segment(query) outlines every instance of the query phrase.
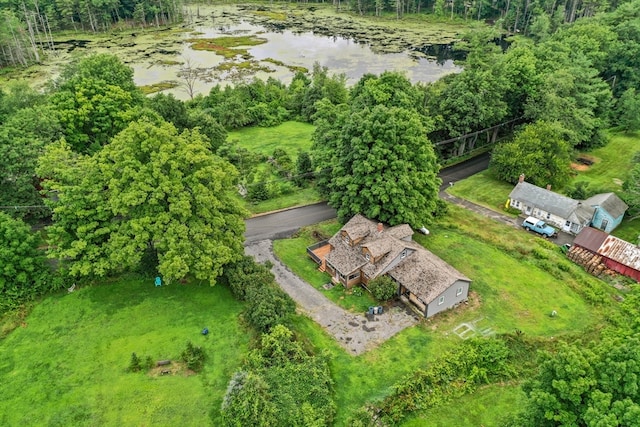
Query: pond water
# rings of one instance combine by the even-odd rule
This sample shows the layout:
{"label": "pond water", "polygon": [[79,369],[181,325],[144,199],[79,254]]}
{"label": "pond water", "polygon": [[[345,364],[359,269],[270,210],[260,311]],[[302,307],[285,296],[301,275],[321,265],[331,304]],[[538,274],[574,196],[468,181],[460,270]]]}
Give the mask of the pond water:
{"label": "pond water", "polygon": [[[241,20],[232,21],[226,20],[222,21],[213,15],[191,26],[194,32],[182,34],[177,44],[163,54],[160,50],[146,58],[132,59],[127,63],[134,69],[134,82],[140,86],[156,84],[165,81],[182,82],[179,76],[180,64],[187,62],[198,71],[199,78],[195,84],[195,92],[205,94],[216,84],[231,84],[241,81],[248,81],[255,77],[263,79],[273,77],[288,84],[296,72],[289,67],[302,67],[311,70],[315,62],[327,67],[332,74],[345,74],[348,86],[354,84],[365,73],[379,74],[385,71],[401,71],[413,82],[432,82],[447,74],[461,71],[451,59],[451,48],[446,45],[436,45],[430,50],[395,53],[375,53],[368,45],[340,36],[329,37],[308,32],[299,33],[289,30],[275,30]],[[241,63],[242,59],[229,60],[211,51],[195,50],[185,40],[192,38],[214,38],[226,36],[248,36],[252,35],[268,40],[264,44],[242,47],[247,50],[253,62],[249,70],[241,69],[221,70],[219,65],[231,62]],[[166,90],[181,99],[189,98],[186,89],[178,87]],[[272,60],[279,61],[285,65],[275,65]],[[255,68],[268,69],[269,72]]]}

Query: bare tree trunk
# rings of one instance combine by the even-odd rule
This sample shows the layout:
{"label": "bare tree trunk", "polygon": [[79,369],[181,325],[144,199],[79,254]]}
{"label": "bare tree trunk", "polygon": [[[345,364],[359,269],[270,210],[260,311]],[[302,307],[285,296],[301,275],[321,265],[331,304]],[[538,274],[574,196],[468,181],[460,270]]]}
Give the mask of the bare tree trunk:
{"label": "bare tree trunk", "polygon": [[22,2],[22,6],[25,19],[27,26],[29,37],[28,35],[29,44],[31,45],[31,49],[36,62],[40,63],[40,58],[36,41],[35,33],[32,22],[32,14],[27,11],[26,6],[24,2]]}

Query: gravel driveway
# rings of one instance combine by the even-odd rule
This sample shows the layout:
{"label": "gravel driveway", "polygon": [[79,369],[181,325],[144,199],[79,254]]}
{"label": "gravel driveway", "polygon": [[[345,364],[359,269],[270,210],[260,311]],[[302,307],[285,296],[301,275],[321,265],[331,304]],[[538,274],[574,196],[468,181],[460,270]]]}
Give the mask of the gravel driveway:
{"label": "gravel driveway", "polygon": [[356,314],[346,311],[329,300],[320,292],[304,281],[292,272],[274,256],[271,240],[260,240],[245,247],[246,254],[252,256],[259,262],[270,261],[273,265],[272,271],[278,284],[296,301],[300,310],[319,324],[336,339],[338,343],[353,355],[359,355],[379,345],[397,333],[419,321],[419,317],[399,303],[382,314],[373,316],[369,319],[364,314]]}

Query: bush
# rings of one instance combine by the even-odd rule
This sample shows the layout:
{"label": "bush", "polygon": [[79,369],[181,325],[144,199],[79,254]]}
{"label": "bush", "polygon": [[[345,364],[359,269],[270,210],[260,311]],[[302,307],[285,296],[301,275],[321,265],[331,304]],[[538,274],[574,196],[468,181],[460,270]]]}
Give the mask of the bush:
{"label": "bush", "polygon": [[128,368],[126,369],[130,372],[138,372],[142,370],[142,366],[140,358],[139,358],[135,352],[133,352],[131,356],[130,362]]}
{"label": "bush", "polygon": [[261,332],[267,332],[277,325],[282,324],[295,312],[295,303],[287,294],[274,283],[271,283],[260,286],[252,286],[247,294],[247,300],[249,304],[246,315],[247,320],[257,329]]}
{"label": "bush", "polygon": [[381,301],[387,301],[393,299],[397,294],[398,289],[398,285],[387,275],[383,275],[376,278],[371,281],[367,286],[370,291],[376,300]]}
{"label": "bush", "polygon": [[260,348],[251,351],[242,370],[233,375],[227,389],[222,406],[223,426],[327,426],[332,424],[336,406],[333,401],[333,385],[326,355],[315,356],[306,352],[300,342],[296,341],[292,332],[284,326],[275,326],[271,332],[262,336]]}
{"label": "bush", "polygon": [[43,254],[38,248],[40,237],[31,232],[30,227],[21,220],[12,218],[7,214],[0,212],[0,312],[15,308],[21,304],[45,292],[59,288],[62,284],[59,276],[52,278]]}
{"label": "bush", "polygon": [[270,272],[271,264],[262,265],[257,263],[250,257],[244,256],[242,260],[226,267],[221,280],[226,282],[237,299],[248,302],[245,318],[260,332],[267,332],[276,325],[284,323],[295,310],[295,302],[275,283],[273,274]]}
{"label": "bush", "polygon": [[181,360],[186,364],[188,368],[195,372],[199,372],[203,368],[205,359],[205,355],[204,351],[201,347],[195,346],[188,340],[185,350],[181,353]]}

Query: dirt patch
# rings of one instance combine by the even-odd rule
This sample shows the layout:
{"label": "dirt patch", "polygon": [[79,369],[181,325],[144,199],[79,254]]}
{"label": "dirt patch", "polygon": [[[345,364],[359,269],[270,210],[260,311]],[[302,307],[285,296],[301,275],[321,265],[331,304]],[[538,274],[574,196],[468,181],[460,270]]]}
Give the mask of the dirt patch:
{"label": "dirt patch", "polygon": [[152,377],[173,376],[179,375],[182,376],[188,376],[195,375],[195,372],[187,368],[184,362],[180,361],[172,361],[168,364],[163,366],[157,366],[150,369],[146,374]]}
{"label": "dirt patch", "polygon": [[571,162],[570,166],[572,170],[581,171],[585,171],[589,169],[589,166],[584,164],[575,163]]}

